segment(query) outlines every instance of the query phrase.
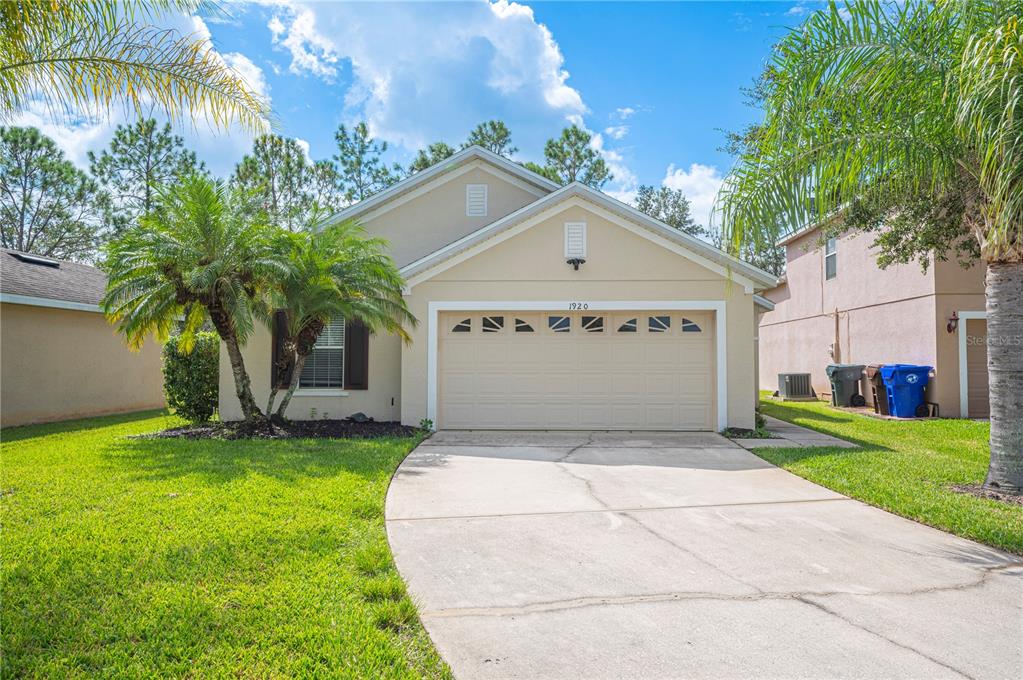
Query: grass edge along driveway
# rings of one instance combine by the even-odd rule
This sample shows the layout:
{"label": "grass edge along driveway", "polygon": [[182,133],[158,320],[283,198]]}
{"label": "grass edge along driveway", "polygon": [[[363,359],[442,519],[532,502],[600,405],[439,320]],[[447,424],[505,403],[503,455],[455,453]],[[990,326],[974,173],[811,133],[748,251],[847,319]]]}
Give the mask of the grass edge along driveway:
{"label": "grass edge along driveway", "polygon": [[761,398],[761,413],[860,444],[859,450],[829,447],[797,448],[757,448],[754,453],[770,462],[811,481],[848,496],[902,516],[1004,550],[1023,555],[1023,508],[952,491],[951,485],[981,484],[985,478],[989,458],[989,423],[962,419],[884,420],[835,409],[822,402],[783,402]]}
{"label": "grass edge along driveway", "polygon": [[392,561],[384,529],[383,504],[391,473],[419,439],[246,441],[131,440],[128,435],[150,432],[181,423],[159,411],[4,430],[0,474],[3,532],[2,590],[3,675],[13,677],[157,676],[246,677],[451,677],[433,648]]}

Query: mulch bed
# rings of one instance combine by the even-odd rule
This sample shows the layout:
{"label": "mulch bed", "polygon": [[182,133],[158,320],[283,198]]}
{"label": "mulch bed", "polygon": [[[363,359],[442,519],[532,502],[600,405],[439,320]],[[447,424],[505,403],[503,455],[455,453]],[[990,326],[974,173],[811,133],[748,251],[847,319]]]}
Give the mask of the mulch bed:
{"label": "mulch bed", "polygon": [[981,485],[951,485],[951,489],[959,493],[969,494],[978,497],[998,501],[1006,504],[1013,505],[1023,506],[1023,496],[1002,493],[983,488]]}
{"label": "mulch bed", "polygon": [[290,421],[264,425],[253,428],[241,423],[226,423],[218,422],[173,428],[142,436],[146,438],[161,438],[233,440],[242,439],[283,439],[306,438],[367,439],[386,437],[408,437],[423,432],[418,428],[405,426],[397,422],[357,422],[350,420],[324,420],[310,421]]}

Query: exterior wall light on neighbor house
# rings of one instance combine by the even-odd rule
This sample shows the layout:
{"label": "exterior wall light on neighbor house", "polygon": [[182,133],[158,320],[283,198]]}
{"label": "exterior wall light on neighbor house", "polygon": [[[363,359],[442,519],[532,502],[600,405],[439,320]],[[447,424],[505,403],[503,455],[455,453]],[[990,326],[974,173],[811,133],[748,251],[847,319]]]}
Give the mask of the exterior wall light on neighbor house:
{"label": "exterior wall light on neighbor house", "polygon": [[957,312],[953,311],[952,315],[949,318],[946,329],[949,334],[956,332],[958,326],[959,318]]}

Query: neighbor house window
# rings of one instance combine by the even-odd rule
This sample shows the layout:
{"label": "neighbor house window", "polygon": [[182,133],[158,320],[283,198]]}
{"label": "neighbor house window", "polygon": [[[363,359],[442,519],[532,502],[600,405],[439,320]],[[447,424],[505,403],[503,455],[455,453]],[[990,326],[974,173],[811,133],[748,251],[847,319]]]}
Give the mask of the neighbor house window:
{"label": "neighbor house window", "polygon": [[837,238],[832,237],[827,240],[825,250],[825,277],[829,280],[834,278],[837,274]]}
{"label": "neighbor house window", "polygon": [[343,384],[344,350],[344,339],[345,323],[343,317],[338,316],[331,319],[322,331],[304,365],[300,378],[299,387],[304,388],[342,388]]}

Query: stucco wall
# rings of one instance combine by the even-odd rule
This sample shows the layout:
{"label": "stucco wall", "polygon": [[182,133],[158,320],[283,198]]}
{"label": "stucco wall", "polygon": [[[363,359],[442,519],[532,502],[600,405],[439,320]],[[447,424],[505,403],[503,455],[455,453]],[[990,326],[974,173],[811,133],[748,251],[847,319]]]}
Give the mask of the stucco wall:
{"label": "stucco wall", "polygon": [[0,423],[3,427],[163,407],[165,402],[162,390],[161,347],[155,342],[147,342],[140,352],[130,352],[122,338],[100,313],[2,303],[0,307]]}
{"label": "stucco wall", "polygon": [[[287,416],[296,420],[310,419],[315,414],[316,418],[345,418],[357,412],[362,412],[379,421],[394,421],[399,419],[401,401],[400,380],[401,341],[397,336],[382,334],[370,335],[368,346],[369,360],[368,372],[369,390],[298,390],[288,407]],[[271,385],[271,334],[265,326],[258,326],[243,349],[243,357],[252,385],[253,394],[260,409],[265,408]],[[220,355],[219,401],[220,417],[224,420],[238,420],[243,417],[235,389],[233,375],[226,351],[222,348]]]}
{"label": "stucco wall", "polygon": [[[787,245],[787,281],[763,295],[776,303],[776,309],[762,315],[759,333],[759,380],[761,389],[776,390],[778,372],[809,372],[818,393],[831,392],[824,368],[830,363],[910,363],[934,366],[935,372],[926,398],[939,404],[942,415],[958,416],[958,352],[955,334],[948,334],[944,328],[953,310],[984,309],[982,265],[964,270],[955,262],[934,262],[925,274],[917,262],[881,269],[877,265],[872,235],[856,234],[838,239],[838,275],[829,281],[824,278],[824,249],[818,246],[818,233],[812,232]],[[838,355],[833,358],[829,350],[837,343]],[[838,315],[838,331],[835,326],[836,310]],[[861,389],[870,397],[864,384]]]}
{"label": "stucco wall", "polygon": [[[755,389],[753,336],[754,314],[752,298],[740,285],[632,233],[580,206],[554,210],[540,223],[414,287],[407,299],[414,314],[425,322],[415,331],[413,345],[402,353],[402,421],[413,425],[427,414],[427,313],[429,301],[522,301],[653,300],[673,301],[696,300],[727,300],[728,425],[736,427],[752,427]],[[586,263],[576,272],[564,262],[564,226],[565,221],[585,221],[588,226],[588,249]]]}
{"label": "stucco wall", "polygon": [[[478,161],[467,171],[455,177],[432,181],[430,190],[407,200],[396,198],[364,216],[360,221],[369,234],[386,239],[390,245],[391,255],[400,268],[536,200],[537,196],[503,179]],[[479,183],[488,185],[488,214],[484,217],[466,217],[466,185]]]}

